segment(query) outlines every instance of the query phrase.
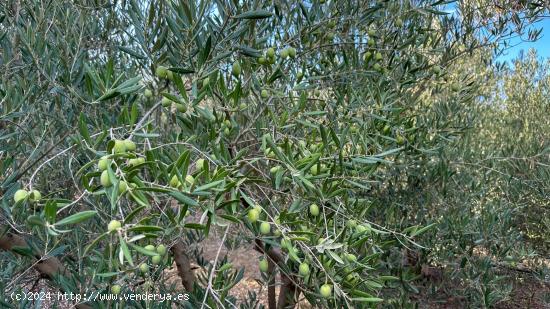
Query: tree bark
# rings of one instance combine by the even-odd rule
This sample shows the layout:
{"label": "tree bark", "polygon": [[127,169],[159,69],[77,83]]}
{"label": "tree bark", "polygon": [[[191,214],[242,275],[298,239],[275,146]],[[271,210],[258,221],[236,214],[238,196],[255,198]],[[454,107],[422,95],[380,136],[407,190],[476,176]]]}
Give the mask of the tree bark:
{"label": "tree bark", "polygon": [[179,277],[181,278],[183,286],[188,292],[192,292],[195,279],[193,271],[191,267],[190,260],[186,252],[186,246],[180,238],[170,249],[173,255],[177,268]]}
{"label": "tree bark", "polygon": [[[298,288],[295,284],[296,278],[286,274],[281,271],[280,274],[282,282],[277,303],[277,309],[283,309],[294,308],[296,304],[296,300],[299,294]],[[259,239],[255,239],[255,249],[260,252],[267,255],[268,259],[272,261],[278,265],[284,265],[284,256],[280,249],[276,248],[271,248],[267,251],[265,248],[262,241]]]}
{"label": "tree bark", "polygon": [[291,278],[290,276],[285,275],[281,275],[282,283],[279,293],[278,305],[277,309],[283,309],[294,308],[296,304],[297,300],[298,289],[294,283],[295,278]]}
{"label": "tree bark", "polygon": [[[56,257],[43,258],[40,253],[33,250],[33,256],[37,261],[32,267],[44,278],[51,280],[53,280],[56,275],[69,275],[63,264]],[[10,232],[4,233],[6,230],[3,226],[0,230],[0,249],[13,252],[15,248],[28,248],[29,246],[23,237]],[[85,304],[78,304],[74,306],[79,309],[90,309],[93,308]]]}
{"label": "tree bark", "polygon": [[267,258],[268,264],[268,277],[269,275],[268,284],[268,308],[271,309],[276,309],[277,304],[276,299],[276,288],[275,284],[276,272],[276,266],[272,259]]}

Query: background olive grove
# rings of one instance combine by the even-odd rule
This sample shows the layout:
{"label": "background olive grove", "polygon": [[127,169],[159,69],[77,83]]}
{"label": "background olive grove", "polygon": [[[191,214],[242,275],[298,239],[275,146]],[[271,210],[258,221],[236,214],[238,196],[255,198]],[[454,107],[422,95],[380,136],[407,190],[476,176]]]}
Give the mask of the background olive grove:
{"label": "background olive grove", "polygon": [[[287,308],[306,302],[319,307],[412,307],[434,294],[459,299],[458,307],[495,307],[514,297],[515,272],[526,273],[543,288],[548,285],[549,201],[549,63],[532,51],[505,65],[494,61],[513,35],[535,40],[541,32],[530,25],[549,13],[543,1],[518,1],[500,4],[488,1],[115,1],[7,1],[0,4],[0,199],[0,300],[5,307],[32,306],[9,299],[12,292],[33,289],[38,278],[46,278],[51,290],[78,293],[190,293],[189,302],[91,301],[77,304],[79,308],[122,307],[257,307],[259,299],[252,290],[245,301],[238,301],[230,292],[244,274],[221,255],[212,263],[201,258],[200,244],[218,229],[228,242],[236,228],[251,248],[265,255],[259,263],[269,299],[262,301],[268,308]],[[165,270],[175,264],[183,285],[168,284]],[[549,303],[547,293],[535,305]]]}

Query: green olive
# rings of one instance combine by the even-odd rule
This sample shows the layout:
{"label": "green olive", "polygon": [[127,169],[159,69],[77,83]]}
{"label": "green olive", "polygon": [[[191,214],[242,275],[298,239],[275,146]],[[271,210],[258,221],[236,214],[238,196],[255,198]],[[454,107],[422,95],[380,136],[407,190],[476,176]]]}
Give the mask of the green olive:
{"label": "green olive", "polygon": [[161,101],[162,106],[165,107],[169,107],[172,103],[172,102],[169,98],[165,97],[163,97]]}
{"label": "green olive", "polygon": [[271,174],[276,174],[281,168],[281,166],[275,166],[271,168],[270,171]]}
{"label": "green olive", "polygon": [[121,286],[116,284],[112,286],[111,287],[111,293],[116,295],[120,294],[121,290]]}
{"label": "green olive", "polygon": [[206,169],[208,167],[208,163],[203,159],[198,159],[195,163],[196,170],[199,172]]}
{"label": "green olive", "polygon": [[124,141],[119,140],[115,140],[114,144],[113,149],[112,149],[114,153],[124,153],[126,150],[126,145]]}
{"label": "green olive", "polygon": [[156,255],[151,258],[151,263],[154,265],[159,265],[161,261],[161,257],[160,255]]}
{"label": "green olive", "polygon": [[233,63],[232,68],[232,73],[235,77],[239,77],[241,73],[242,70],[240,65],[239,61],[237,61]]}
{"label": "green olive", "polygon": [[145,274],[146,273],[149,271],[149,267],[146,263],[142,263],[139,267],[140,272]]}
{"label": "green olive", "polygon": [[181,184],[181,183],[178,178],[177,175],[173,175],[171,179],[170,180],[169,185],[174,188],[178,188]]}
{"label": "green olive", "polygon": [[299,265],[299,273],[300,275],[305,277],[305,276],[309,275],[310,271],[309,266],[308,264],[304,262]]}
{"label": "green olive", "polygon": [[118,190],[119,194],[122,194],[126,192],[128,188],[128,186],[126,182],[121,180],[120,182],[119,180]]}
{"label": "green olive", "polygon": [[113,220],[109,222],[108,227],[107,227],[109,232],[112,232],[117,230],[121,228],[122,225],[120,221],[117,220]]}
{"label": "green olive", "polygon": [[14,200],[16,203],[25,199],[28,197],[29,193],[28,191],[21,189],[19,191],[18,189],[14,195]]}
{"label": "green olive", "polygon": [[100,178],[100,182],[103,187],[110,187],[112,184],[111,179],[110,181],[109,175],[107,170],[104,170],[101,174]]}
{"label": "green olive", "polygon": [[127,139],[123,141],[125,148],[126,151],[135,151],[136,149],[136,145],[132,140],[128,139]]}
{"label": "green olive", "polygon": [[328,284],[323,284],[320,289],[320,293],[322,297],[327,298],[331,297],[332,293],[332,286]]}
{"label": "green olive", "polygon": [[256,209],[250,209],[247,216],[249,221],[252,223],[256,222],[259,218],[260,212]]}
{"label": "green olive", "polygon": [[259,263],[259,268],[261,272],[267,272],[268,270],[268,261],[266,259],[262,259]]}
{"label": "green olive", "polygon": [[403,25],[403,20],[399,18],[398,18],[395,23],[396,26],[398,27],[402,27]]}
{"label": "green olive", "polygon": [[289,55],[291,58],[295,58],[297,53],[296,49],[292,47],[289,47],[288,49]]}
{"label": "green olive", "polygon": [[34,189],[30,192],[29,197],[30,202],[34,203],[39,201],[41,198],[42,197],[40,192],[37,190]]}
{"label": "green olive", "polygon": [[165,246],[161,244],[157,246],[156,251],[159,255],[163,255],[165,254],[167,250]]}
{"label": "green olive", "polygon": [[460,85],[457,83],[453,83],[451,86],[451,90],[455,92],[459,91],[460,89]]}
{"label": "green olive", "polygon": [[315,204],[311,204],[309,208],[309,211],[312,216],[318,216],[320,212],[319,207]]}
{"label": "green olive", "polygon": [[194,177],[191,175],[186,175],[185,179],[186,183],[190,184],[188,185],[193,185],[195,181]]}
{"label": "green olive", "polygon": [[111,163],[111,160],[106,157],[108,156],[103,156],[98,162],[98,168],[101,172],[102,171],[106,170]]}
{"label": "green olive", "polygon": [[167,73],[168,71],[166,67],[162,66],[158,66],[156,69],[155,73],[157,77],[161,78],[165,78],[167,77]]}
{"label": "green olive", "polygon": [[267,222],[262,222],[260,225],[260,233],[264,235],[266,235],[270,233],[271,231],[271,227],[269,223]]}
{"label": "green olive", "polygon": [[289,55],[289,50],[285,48],[286,49],[283,49],[280,53],[280,55],[282,59],[286,59]]}
{"label": "green olive", "polygon": [[183,113],[184,113],[188,110],[187,109],[186,105],[180,103],[176,103],[175,106],[176,111]]}
{"label": "green olive", "polygon": [[346,259],[349,260],[347,261],[351,263],[356,261],[357,259],[357,257],[353,254],[348,253],[347,255],[346,253]]}

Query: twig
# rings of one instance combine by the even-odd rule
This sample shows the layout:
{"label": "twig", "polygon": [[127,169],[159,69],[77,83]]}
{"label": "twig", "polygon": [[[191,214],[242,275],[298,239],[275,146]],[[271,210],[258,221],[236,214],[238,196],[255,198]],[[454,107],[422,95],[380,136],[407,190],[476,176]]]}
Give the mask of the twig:
{"label": "twig", "polygon": [[148,117],[160,106],[161,106],[161,102],[157,102],[140,120],[136,125],[134,129],[130,134],[130,138],[131,137],[143,126],[143,124]]}
{"label": "twig", "polygon": [[[229,230],[230,225],[229,224],[226,228],[223,236],[217,251],[214,261],[212,265],[212,268],[210,272],[209,277],[207,288],[201,305],[201,309],[203,308],[206,303],[207,298],[208,294],[212,289],[212,283],[214,275],[214,274],[221,250],[222,247],[224,243]],[[219,304],[223,307],[222,303]]]}

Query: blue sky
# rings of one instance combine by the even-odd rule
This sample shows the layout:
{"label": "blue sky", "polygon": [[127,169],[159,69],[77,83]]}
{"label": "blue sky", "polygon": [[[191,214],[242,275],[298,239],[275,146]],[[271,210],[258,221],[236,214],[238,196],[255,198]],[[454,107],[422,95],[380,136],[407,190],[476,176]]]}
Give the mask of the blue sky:
{"label": "blue sky", "polygon": [[532,48],[536,49],[539,56],[545,58],[550,57],[550,18],[545,18],[533,26],[538,29],[543,28],[541,35],[538,41],[534,42],[523,42],[518,38],[513,39],[510,41],[511,45],[516,45],[509,49],[501,56],[496,59],[502,61],[508,61],[515,58],[520,52],[522,50],[526,51]]}
{"label": "blue sky", "polygon": [[[525,52],[532,48],[536,49],[539,57],[546,58],[550,58],[550,17],[544,17],[529,28],[538,29],[543,29],[538,40],[534,42],[528,42],[524,41],[520,38],[514,38],[509,41],[511,47],[505,51],[502,55],[497,58],[497,61],[509,61],[517,57],[523,49]],[[444,10],[448,13],[455,15],[457,13],[456,6],[456,2],[450,2]],[[526,33],[523,37],[527,37]]]}

